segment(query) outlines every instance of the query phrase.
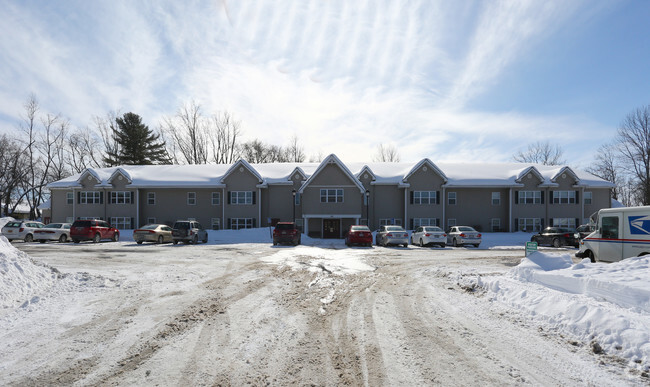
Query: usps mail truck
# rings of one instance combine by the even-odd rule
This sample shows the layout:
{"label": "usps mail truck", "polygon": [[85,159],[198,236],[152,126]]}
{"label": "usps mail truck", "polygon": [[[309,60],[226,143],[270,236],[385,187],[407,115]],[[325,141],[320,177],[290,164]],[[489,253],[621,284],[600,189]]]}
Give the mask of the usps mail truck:
{"label": "usps mail truck", "polygon": [[628,207],[603,209],[598,212],[598,217],[595,231],[583,239],[580,243],[580,249],[575,255],[579,258],[589,257],[592,262],[601,261],[615,262],[627,258],[650,254],[650,205],[640,207]]}

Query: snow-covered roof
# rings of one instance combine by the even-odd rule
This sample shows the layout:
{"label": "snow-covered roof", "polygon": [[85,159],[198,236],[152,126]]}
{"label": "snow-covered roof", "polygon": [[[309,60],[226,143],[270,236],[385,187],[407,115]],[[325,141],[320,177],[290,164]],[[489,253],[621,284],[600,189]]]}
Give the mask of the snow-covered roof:
{"label": "snow-covered roof", "polygon": [[372,184],[406,186],[408,177],[423,165],[431,165],[440,174],[447,187],[522,187],[521,179],[529,172],[533,172],[541,181],[540,186],[557,186],[556,180],[565,173],[576,180],[575,186],[595,188],[614,188],[613,184],[584,171],[564,166],[551,166],[536,164],[510,163],[435,163],[428,159],[415,162],[388,163],[384,162],[366,163],[359,162],[343,163],[334,155],[330,155],[321,163],[285,163],[251,164],[241,160],[234,164],[122,166],[118,167],[89,169],[81,173],[49,184],[50,189],[79,187],[83,176],[92,175],[100,182],[99,186],[110,186],[111,178],[118,174],[125,175],[133,188],[214,187],[224,187],[223,179],[236,167],[244,166],[260,179],[261,186],[290,183],[293,175],[299,171],[305,184],[329,162],[336,162],[361,186],[360,179],[366,172],[372,177]]}

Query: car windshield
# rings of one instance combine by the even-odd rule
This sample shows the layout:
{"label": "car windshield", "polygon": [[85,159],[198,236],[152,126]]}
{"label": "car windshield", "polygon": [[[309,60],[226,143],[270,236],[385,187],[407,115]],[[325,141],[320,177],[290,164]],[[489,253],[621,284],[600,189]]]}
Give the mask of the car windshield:
{"label": "car windshield", "polygon": [[174,226],[174,228],[181,229],[189,229],[190,227],[190,223],[188,222],[177,222]]}
{"label": "car windshield", "polygon": [[91,221],[86,220],[84,221],[75,221],[73,225],[75,227],[91,227]]}
{"label": "car windshield", "polygon": [[400,226],[389,226],[385,229],[388,231],[404,231],[404,229]]}
{"label": "car windshield", "polygon": [[279,223],[276,225],[276,229],[285,230],[292,229],[296,228],[295,227],[293,223]]}
{"label": "car windshield", "polygon": [[159,226],[156,224],[148,224],[140,228],[143,229],[150,230],[154,230]]}
{"label": "car windshield", "polygon": [[370,231],[368,227],[366,226],[352,226],[351,229],[351,231]]}
{"label": "car windshield", "polygon": [[62,224],[49,224],[44,227],[46,228],[61,228],[62,226]]}
{"label": "car windshield", "polygon": [[424,226],[423,231],[428,232],[442,232],[442,229],[438,227],[425,227]]}
{"label": "car windshield", "polygon": [[476,230],[471,227],[463,226],[465,227],[458,227],[458,230],[462,232],[475,232]]}

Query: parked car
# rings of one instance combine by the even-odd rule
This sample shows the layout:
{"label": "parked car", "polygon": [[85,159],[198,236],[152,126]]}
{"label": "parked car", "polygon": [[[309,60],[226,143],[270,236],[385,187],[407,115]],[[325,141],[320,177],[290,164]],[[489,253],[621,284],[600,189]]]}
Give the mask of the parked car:
{"label": "parked car", "polygon": [[575,231],[564,228],[552,227],[548,227],[538,233],[532,236],[530,241],[536,242],[540,245],[551,245],[556,248],[567,245],[575,247],[579,247],[579,239],[575,239]]}
{"label": "parked car", "polygon": [[345,243],[348,247],[354,244],[358,245],[369,246],[373,245],[372,244],[372,233],[368,227],[364,225],[351,225],[346,235],[345,239]]}
{"label": "parked car", "polygon": [[172,230],[173,244],[181,242],[185,243],[198,244],[200,239],[203,243],[208,243],[208,233],[199,222],[188,220],[179,220],[175,222]]}
{"label": "parked car", "polygon": [[384,225],[376,232],[376,236],[375,240],[376,245],[386,246],[391,245],[403,245],[404,247],[408,247],[409,239],[409,235],[407,231],[403,227],[394,225]]}
{"label": "parked car", "polygon": [[70,233],[71,223],[50,223],[41,228],[34,231],[34,240],[39,242],[44,243],[48,241],[57,241],[61,243],[67,242],[70,238]]}
{"label": "parked car", "polygon": [[37,221],[10,221],[3,227],[1,231],[4,236],[10,241],[15,240],[22,240],[25,242],[32,242],[34,239],[34,231],[35,231],[46,226],[42,223]]}
{"label": "parked car", "polygon": [[94,243],[98,243],[102,240],[106,240],[119,241],[119,230],[111,226],[108,222],[101,220],[77,220],[71,225],[70,232],[70,237],[74,243],[78,243],[82,241],[90,240]]}
{"label": "parked car", "polygon": [[275,227],[273,231],[273,245],[284,244],[288,243],[295,246],[301,244],[301,234],[299,230],[294,222],[278,222]]}
{"label": "parked car", "polygon": [[453,245],[454,247],[468,245],[472,245],[478,248],[482,240],[482,237],[480,233],[472,227],[468,226],[452,226],[447,232],[447,243]]}
{"label": "parked car", "polygon": [[434,226],[421,226],[416,229],[411,236],[411,244],[417,244],[420,246],[437,245],[444,248],[446,245],[447,239],[447,235],[440,227]]}
{"label": "parked car", "polygon": [[576,229],[574,237],[578,240],[582,240],[593,232],[595,231],[595,225],[591,224],[586,224],[578,227]]}
{"label": "parked car", "polygon": [[172,227],[162,224],[147,224],[138,229],[133,231],[133,237],[137,244],[141,244],[146,241],[149,242],[154,242],[158,244],[167,243],[173,241],[172,232]]}

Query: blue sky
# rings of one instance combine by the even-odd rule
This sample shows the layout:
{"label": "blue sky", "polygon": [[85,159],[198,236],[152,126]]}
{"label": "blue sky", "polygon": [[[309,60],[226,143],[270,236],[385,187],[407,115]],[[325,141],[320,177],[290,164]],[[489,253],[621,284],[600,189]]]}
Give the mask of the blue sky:
{"label": "blue sky", "polygon": [[181,105],[194,99],[206,113],[228,111],[241,121],[245,139],[257,139],[284,146],[295,133],[308,155],[336,153],[344,161],[370,161],[380,143],[396,146],[402,161],[416,161],[426,156],[435,161],[509,161],[514,153],[531,142],[548,140],[562,146],[569,165],[584,168],[600,145],[611,142],[622,119],[635,108],[650,104],[650,1],[342,1],[212,1],[208,2],[150,1],[0,1],[0,131],[15,131],[29,93],[35,94],[44,112],[61,113],[76,127],[92,126],[93,118],[115,110],[138,113],[151,128],[157,128],[163,117],[173,115]]}

